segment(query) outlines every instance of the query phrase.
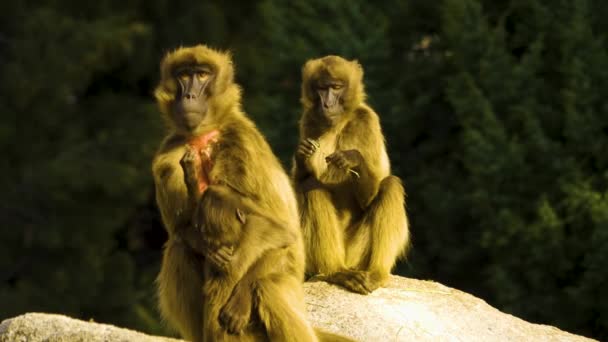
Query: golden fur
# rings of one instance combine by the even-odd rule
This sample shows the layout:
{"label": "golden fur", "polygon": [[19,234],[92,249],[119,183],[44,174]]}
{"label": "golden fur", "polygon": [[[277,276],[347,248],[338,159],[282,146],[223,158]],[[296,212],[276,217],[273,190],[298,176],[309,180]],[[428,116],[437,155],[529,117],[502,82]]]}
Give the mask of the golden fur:
{"label": "golden fur", "polygon": [[[400,180],[392,174],[378,115],[365,102],[364,86],[362,82],[363,72],[359,63],[336,56],[328,56],[308,61],[302,69],[302,94],[301,101],[303,108],[299,131],[301,141],[312,138],[319,146],[311,156],[304,158],[296,156],[292,175],[298,198],[307,256],[307,271],[309,275],[321,274],[323,279],[336,283],[356,292],[369,293],[384,283],[398,258],[404,255],[409,242],[409,230],[404,201],[405,193]],[[344,81],[343,112],[336,123],[326,119],[319,107],[315,86],[318,80],[324,77]],[[328,163],[326,157],[341,151],[350,151],[356,155],[360,155],[361,163],[352,170],[345,170]]]}
{"label": "golden fur", "polygon": [[[241,110],[239,87],[233,83],[233,66],[229,55],[201,46],[182,48],[168,54],[161,63],[161,81],[155,92],[160,110],[170,124],[171,131],[162,143],[153,163],[157,202],[169,237],[164,249],[161,270],[157,280],[160,310],[167,322],[178,330],[184,339],[195,341],[314,341],[318,338],[306,319],[302,287],[304,268],[304,252],[296,201],[289,179],[264,138],[253,123]],[[213,166],[209,174],[210,188],[223,187],[233,196],[240,197],[243,201],[219,200],[212,205],[225,206],[226,213],[238,206],[250,204],[246,223],[242,225],[239,236],[225,236],[228,240],[236,242],[233,258],[225,270],[214,269],[202,255],[209,252],[204,242],[205,238],[195,226],[193,219],[204,225],[214,225],[204,228],[216,235],[214,241],[221,241],[222,217],[225,213],[221,207],[212,210],[209,203],[203,205],[200,212],[195,216],[197,201],[190,200],[183,167],[179,164],[186,152],[189,139],[217,129],[220,135],[212,153]],[[190,131],[181,130],[171,123],[176,114],[172,110],[176,92],[176,84],[172,77],[172,68],[189,63],[199,63],[211,65],[215,72],[209,98],[209,108],[200,126]],[[225,317],[245,320],[246,325],[238,336],[229,334],[219,321]],[[225,222],[227,227],[235,222]]]}

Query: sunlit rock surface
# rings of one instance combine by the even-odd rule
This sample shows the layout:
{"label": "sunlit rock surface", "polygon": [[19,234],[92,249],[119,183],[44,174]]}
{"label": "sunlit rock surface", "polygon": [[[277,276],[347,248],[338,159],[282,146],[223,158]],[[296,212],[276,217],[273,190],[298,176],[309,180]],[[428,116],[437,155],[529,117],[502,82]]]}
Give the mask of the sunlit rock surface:
{"label": "sunlit rock surface", "polygon": [[[324,282],[310,282],[305,284],[306,300],[310,320],[318,328],[348,336],[359,341],[538,341],[594,341],[587,338],[562,331],[552,326],[532,324],[508,314],[503,313],[490,306],[484,301],[466,293],[429,281],[424,281],[393,276],[387,286],[365,296],[351,293]],[[174,339],[147,335],[135,331],[104,324],[83,321],[56,314],[30,313],[4,320],[0,325],[0,342],[69,342],[73,341],[102,342],[127,341],[160,342],[181,341]]]}
{"label": "sunlit rock surface", "polygon": [[533,324],[495,309],[482,300],[464,292],[433,282],[392,276],[385,288],[381,288],[366,296],[351,293],[324,282],[305,283],[305,288],[307,295],[306,299],[309,315],[315,325],[329,331],[349,336],[360,341],[525,341],[594,341],[587,338],[562,331],[552,326]]}

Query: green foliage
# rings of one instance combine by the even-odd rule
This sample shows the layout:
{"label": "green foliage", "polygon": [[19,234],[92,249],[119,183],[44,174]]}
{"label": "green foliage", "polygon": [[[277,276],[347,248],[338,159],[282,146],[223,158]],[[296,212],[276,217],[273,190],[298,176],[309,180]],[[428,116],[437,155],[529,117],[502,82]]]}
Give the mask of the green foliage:
{"label": "green foliage", "polygon": [[[606,249],[606,224],[596,213],[605,208],[606,176],[606,157],[601,148],[608,143],[605,100],[599,95],[605,87],[605,71],[608,61],[604,39],[595,33],[589,18],[589,1],[562,1],[546,5],[539,2],[512,2],[492,26],[477,1],[445,1],[443,9],[444,35],[454,73],[446,77],[448,98],[461,125],[462,160],[469,192],[462,194],[470,209],[471,223],[480,227],[479,247],[488,255],[481,277],[493,302],[503,309],[534,321],[551,322],[566,329],[605,336],[608,326],[605,308],[601,303],[598,290],[608,277],[596,267],[606,267],[608,260],[595,249]],[[534,33],[526,23],[541,23]]]}
{"label": "green foliage", "polygon": [[149,161],[156,147],[161,128],[156,111],[148,98],[129,94],[142,74],[120,73],[130,68],[140,40],[148,39],[149,31],[145,25],[116,14],[86,19],[61,12],[57,7],[21,8],[12,14],[24,20],[6,27],[8,42],[3,50],[0,77],[0,102],[4,118],[0,136],[3,200],[0,206],[0,214],[4,217],[1,238],[0,267],[3,271],[0,286],[0,317],[8,317],[27,311],[58,311],[80,317],[136,325],[134,310],[142,289],[135,287],[135,263],[127,253],[117,248],[117,234],[136,204],[145,200],[150,189]]}
{"label": "green foliage", "polygon": [[600,0],[508,1],[455,0],[367,1],[170,1],[106,0],[88,4],[67,0],[54,0],[41,7],[14,1],[0,4],[0,139],[3,200],[0,205],[3,228],[0,232],[0,319],[28,311],[60,312],[157,333],[165,333],[155,308],[154,284],[164,235],[153,200],[150,161],[164,131],[151,94],[158,77],[158,61],[167,50],[201,42],[233,51],[237,66],[237,79],[244,89],[244,107],[261,128],[288,169],[296,140],[301,65],[308,59],[334,53],[362,62],[369,101],[380,115],[394,172],[405,180],[414,245],[408,262],[397,265],[396,273],[437,280],[478,295],[503,310],[524,318],[602,339],[608,338],[608,300],[607,295],[608,239],[608,105],[603,95],[608,89],[608,52],[605,35],[608,6]]}

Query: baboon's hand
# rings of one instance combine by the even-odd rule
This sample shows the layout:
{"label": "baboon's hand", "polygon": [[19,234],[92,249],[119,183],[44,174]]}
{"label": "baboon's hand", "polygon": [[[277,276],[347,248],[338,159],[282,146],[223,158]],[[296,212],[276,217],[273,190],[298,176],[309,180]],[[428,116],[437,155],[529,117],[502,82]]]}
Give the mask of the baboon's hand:
{"label": "baboon's hand", "polygon": [[234,254],[234,250],[233,246],[221,246],[218,248],[207,248],[205,252],[205,256],[206,258],[216,270],[221,271],[219,272],[227,273],[229,269],[231,261],[233,260]]}
{"label": "baboon's hand", "polygon": [[333,165],[341,169],[347,170],[351,169],[360,165],[362,161],[362,155],[358,150],[354,150],[337,151],[326,157],[325,159],[328,165]]}
{"label": "baboon's hand", "polygon": [[185,183],[189,190],[192,190],[196,188],[198,183],[196,169],[197,165],[197,161],[199,157],[196,150],[189,146],[186,146],[186,150],[183,156],[180,161],[180,164],[183,170]]}
{"label": "baboon's hand", "polygon": [[300,141],[297,148],[297,156],[303,160],[305,160],[309,158],[317,151],[320,146],[319,144],[316,140],[309,138]]}
{"label": "baboon's hand", "polygon": [[233,334],[240,335],[250,320],[251,313],[252,301],[250,289],[237,286],[228,301],[221,310],[220,313],[219,320],[221,325],[228,333]]}

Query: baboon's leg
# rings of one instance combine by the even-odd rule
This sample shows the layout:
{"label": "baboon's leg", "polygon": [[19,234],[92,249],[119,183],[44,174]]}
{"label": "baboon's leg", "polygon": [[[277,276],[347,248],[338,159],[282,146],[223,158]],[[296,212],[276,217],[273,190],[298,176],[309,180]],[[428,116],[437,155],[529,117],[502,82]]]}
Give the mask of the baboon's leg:
{"label": "baboon's leg", "polygon": [[231,334],[241,334],[246,327],[251,321],[252,317],[253,297],[253,293],[258,281],[274,276],[280,275],[288,271],[289,262],[286,248],[276,249],[266,252],[247,272],[238,282],[234,287],[228,300],[221,310],[219,318],[222,326]]}
{"label": "baboon's leg", "polygon": [[346,259],[346,265],[350,270],[332,274],[327,280],[345,287],[355,292],[362,293],[369,293],[384,284],[397,260],[404,252],[409,242],[409,227],[405,209],[405,192],[400,179],[394,176],[389,176],[382,181],[377,195],[370,204],[360,221],[356,223],[347,230]]}
{"label": "baboon's leg", "polygon": [[366,214],[364,220],[369,224],[371,240],[371,253],[367,269],[372,273],[376,272],[381,276],[383,280],[387,278],[395,264],[397,259],[404,254],[409,243],[409,224],[405,209],[405,191],[400,179],[395,176],[388,176],[381,183],[379,192],[377,197],[372,204]]}
{"label": "baboon's leg", "polygon": [[163,317],[173,326],[177,328],[183,338],[195,342],[202,342],[202,315],[203,301],[202,290],[203,278],[201,262],[183,243],[170,239],[165,246],[160,274],[157,279],[159,299],[159,307]]}
{"label": "baboon's leg", "polygon": [[344,260],[345,256],[344,243],[344,231],[340,229],[334,205],[333,205],[330,192],[322,188],[318,188],[307,192],[298,194],[300,202],[301,218],[301,223],[306,251],[306,273],[310,275],[320,274],[329,274],[344,269]]}
{"label": "baboon's leg", "polygon": [[265,327],[270,341],[283,341],[287,342],[300,341],[318,341],[315,332],[307,320],[303,297],[302,287],[299,278],[288,276],[277,276],[259,280],[256,284],[255,298],[260,319]]}

